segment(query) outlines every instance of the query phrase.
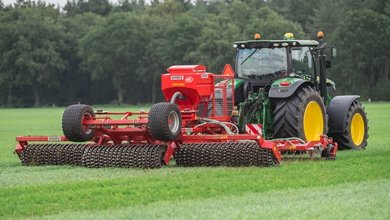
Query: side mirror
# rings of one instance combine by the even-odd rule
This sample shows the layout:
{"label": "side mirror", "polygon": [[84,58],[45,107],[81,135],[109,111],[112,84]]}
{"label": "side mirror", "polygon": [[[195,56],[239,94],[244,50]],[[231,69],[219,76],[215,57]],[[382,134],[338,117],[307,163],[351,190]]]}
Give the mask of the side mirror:
{"label": "side mirror", "polygon": [[337,49],[336,48],[332,48],[331,51],[331,55],[332,57],[336,57],[337,55]]}
{"label": "side mirror", "polygon": [[327,61],[325,61],[325,67],[327,68],[331,68],[331,61],[329,60]]}

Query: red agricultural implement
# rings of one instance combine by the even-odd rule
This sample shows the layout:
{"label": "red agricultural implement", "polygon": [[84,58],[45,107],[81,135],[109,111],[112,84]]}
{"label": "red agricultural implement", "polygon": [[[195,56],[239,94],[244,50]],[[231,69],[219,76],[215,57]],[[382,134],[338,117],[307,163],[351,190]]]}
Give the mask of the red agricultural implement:
{"label": "red agricultural implement", "polygon": [[334,158],[338,147],[332,139],[323,134],[315,140],[307,141],[293,137],[287,138],[267,139],[263,130],[263,123],[253,123],[240,124],[239,119],[240,115],[235,104],[235,80],[233,71],[230,65],[226,66],[223,74],[218,75],[206,72],[206,66],[198,65],[191,66],[173,66],[168,69],[168,73],[162,75],[162,91],[167,102],[158,103],[152,106],[149,112],[112,112],[100,110],[95,111],[89,106],[80,104],[72,105],[66,108],[63,114],[62,125],[64,136],[20,136],[16,138],[18,143],[15,150],[24,165],[81,165],[89,167],[105,167],[109,166],[126,167],[157,168],[168,164],[173,157],[177,166],[272,166],[280,163],[285,155],[304,156],[310,158]]}

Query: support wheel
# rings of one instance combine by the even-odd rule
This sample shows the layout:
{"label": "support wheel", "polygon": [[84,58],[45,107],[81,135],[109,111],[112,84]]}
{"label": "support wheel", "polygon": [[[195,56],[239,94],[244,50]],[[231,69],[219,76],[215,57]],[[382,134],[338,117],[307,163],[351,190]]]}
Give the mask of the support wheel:
{"label": "support wheel", "polygon": [[82,142],[91,140],[94,136],[95,132],[94,130],[83,125],[83,120],[86,119],[96,117],[91,107],[87,105],[79,104],[68,106],[65,110],[63,114],[62,121],[62,126],[63,132],[67,139],[74,142]]}
{"label": "support wheel", "polygon": [[359,150],[363,149],[367,146],[368,132],[368,121],[366,113],[361,103],[357,99],[351,105],[348,110],[348,112],[344,122],[345,126],[345,131],[341,133],[330,134],[338,144],[340,149],[344,149]]}
{"label": "support wheel", "polygon": [[327,148],[323,149],[321,153],[321,157],[324,159],[332,159],[331,157],[331,153],[334,147],[334,145],[333,144],[329,144],[328,143]]}
{"label": "support wheel", "polygon": [[280,99],[272,99],[273,111],[273,118],[274,138],[284,138],[297,137],[307,141],[312,141],[319,140],[321,135],[327,133],[326,113],[324,104],[318,92],[313,88],[309,86],[305,86],[297,89],[297,90],[291,97]]}
{"label": "support wheel", "polygon": [[149,113],[148,120],[148,126],[150,130],[152,137],[157,140],[164,141],[170,141],[176,139],[180,135],[182,122],[180,111],[176,105],[172,103],[163,102],[159,103],[153,105]]}

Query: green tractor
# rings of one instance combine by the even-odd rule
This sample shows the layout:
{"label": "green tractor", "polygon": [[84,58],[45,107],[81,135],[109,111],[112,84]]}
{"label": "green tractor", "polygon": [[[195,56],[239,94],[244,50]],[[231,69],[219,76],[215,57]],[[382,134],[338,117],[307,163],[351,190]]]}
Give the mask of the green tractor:
{"label": "green tractor", "polygon": [[362,104],[359,100],[359,96],[355,95],[334,96],[335,92],[335,86],[334,82],[326,78],[326,68],[330,68],[330,61],[326,59],[326,51],[335,51],[323,41],[323,33],[319,31],[318,35],[320,42],[313,40],[295,40],[291,33],[286,34],[284,40],[260,40],[260,35],[256,34],[254,40],[236,42],[232,45],[236,48],[235,73],[235,104],[239,106],[239,112],[238,123],[242,130],[247,123],[257,123],[263,125],[263,134],[267,139],[290,138],[295,137],[306,141],[319,140],[321,135],[326,134],[334,139],[338,144],[340,149],[363,149],[367,146],[368,132],[367,116]]}

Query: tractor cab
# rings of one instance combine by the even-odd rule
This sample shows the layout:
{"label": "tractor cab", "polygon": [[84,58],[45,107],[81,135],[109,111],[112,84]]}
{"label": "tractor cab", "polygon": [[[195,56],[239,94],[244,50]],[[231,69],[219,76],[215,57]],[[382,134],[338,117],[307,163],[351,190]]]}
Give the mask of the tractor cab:
{"label": "tractor cab", "polygon": [[284,40],[260,40],[260,36],[256,34],[255,40],[241,41],[234,43],[233,47],[236,48],[236,56],[235,65],[237,102],[242,102],[247,96],[249,92],[258,92],[259,89],[269,90],[273,82],[278,81],[284,78],[299,78],[313,82],[316,77],[316,68],[314,56],[314,49],[320,44],[314,40],[295,40],[291,34]]}
{"label": "tractor cab", "polygon": [[314,71],[314,61],[312,52],[314,47],[319,45],[318,41],[310,40],[256,40],[254,41],[243,41],[234,43],[234,47],[237,48],[236,55],[236,71],[238,78],[249,79],[260,79],[282,77],[292,73],[304,76],[311,75]]}

